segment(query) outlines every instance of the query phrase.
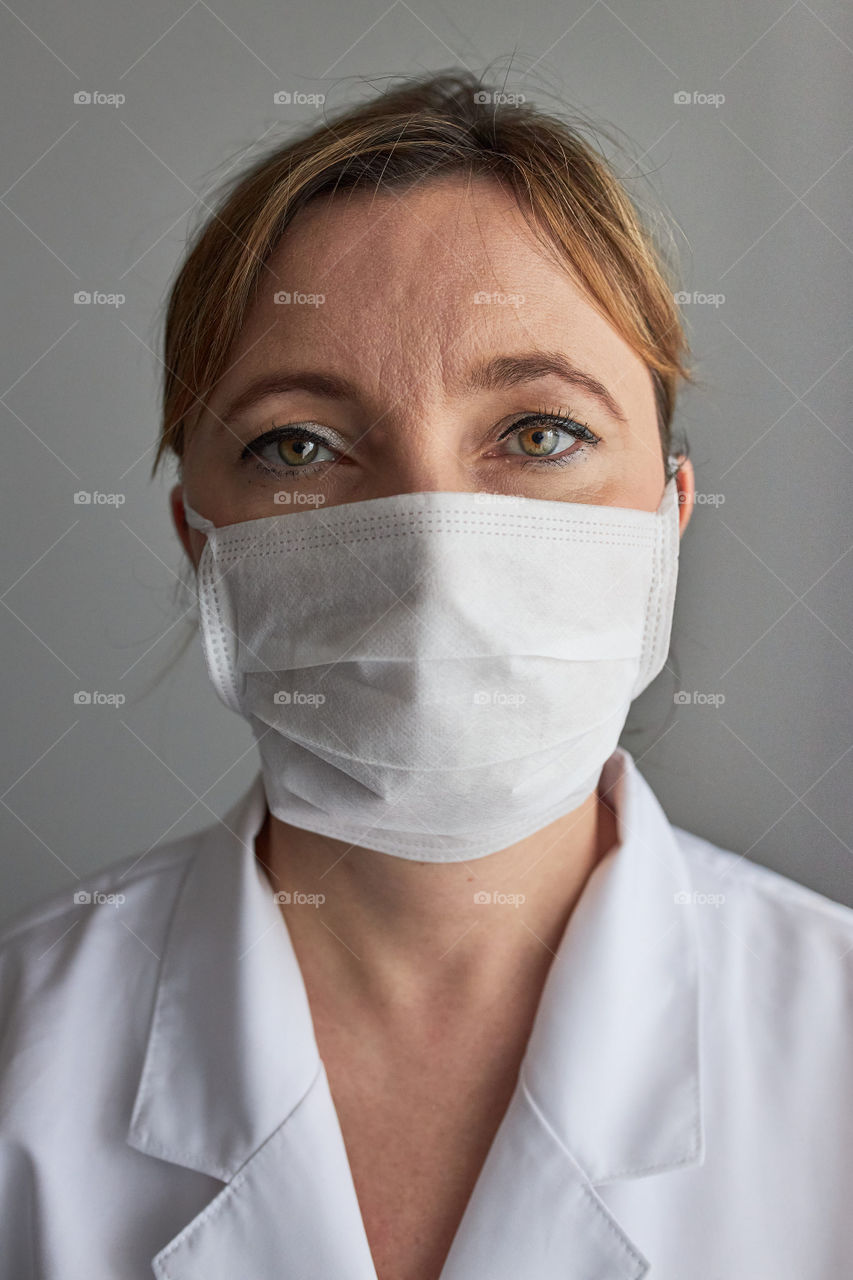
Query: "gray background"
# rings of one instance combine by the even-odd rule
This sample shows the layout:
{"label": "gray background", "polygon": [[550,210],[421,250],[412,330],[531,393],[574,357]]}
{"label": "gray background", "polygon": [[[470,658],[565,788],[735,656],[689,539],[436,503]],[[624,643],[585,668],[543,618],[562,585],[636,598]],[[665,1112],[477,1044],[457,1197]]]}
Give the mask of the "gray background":
{"label": "gray background", "polygon": [[[851,117],[852,13],[838,0],[708,5],[699,0],[639,7],[624,0],[517,5],[481,0],[359,3],[151,2],[141,5],[32,0],[0,9],[5,66],[0,88],[6,131],[0,212],[4,264],[2,401],[4,444],[1,626],[5,670],[1,865],[3,917],[134,851],[210,823],[247,785],[257,766],[250,730],[215,699],[195,637],[187,649],[182,557],[165,504],[171,476],[148,480],[157,426],[161,303],[184,243],[219,176],[259,139],[282,138],[317,110],[274,106],[276,89],[326,93],[327,109],[368,93],[365,81],[458,65],[492,73],[550,110],[561,100],[625,134],[635,162],[616,164],[642,199],[645,184],[674,222],[685,290],[725,296],[719,305],[691,301],[684,309],[701,386],[686,393],[680,411],[703,496],[684,541],[673,650],[678,672],[665,672],[636,705],[624,739],[675,822],[853,906],[851,698],[851,433],[850,429]],[[77,690],[124,694],[123,707],[74,705]],[[126,295],[119,307],[74,304],[78,290]],[[123,506],[73,503],[80,490],[124,495]],[[123,105],[74,104],[79,91],[126,95]],[[726,697],[722,704],[672,702],[677,689]],[[676,92],[725,95],[723,104],[676,103]]]}

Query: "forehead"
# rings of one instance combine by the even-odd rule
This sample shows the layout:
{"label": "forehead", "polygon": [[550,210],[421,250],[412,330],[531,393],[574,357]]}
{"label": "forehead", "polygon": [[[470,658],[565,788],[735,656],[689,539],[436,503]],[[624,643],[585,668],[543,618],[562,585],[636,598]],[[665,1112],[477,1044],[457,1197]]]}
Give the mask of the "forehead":
{"label": "forehead", "polygon": [[[413,388],[433,380],[449,387],[475,361],[488,354],[559,348],[625,399],[639,399],[647,410],[654,400],[648,368],[592,302],[566,262],[536,237],[510,190],[490,178],[441,177],[401,191],[354,190],[318,197],[296,215],[268,260],[232,357],[228,384],[309,356],[315,367],[332,362],[335,370],[375,390],[382,378],[405,378]],[[275,301],[280,293],[291,294],[289,304]]]}

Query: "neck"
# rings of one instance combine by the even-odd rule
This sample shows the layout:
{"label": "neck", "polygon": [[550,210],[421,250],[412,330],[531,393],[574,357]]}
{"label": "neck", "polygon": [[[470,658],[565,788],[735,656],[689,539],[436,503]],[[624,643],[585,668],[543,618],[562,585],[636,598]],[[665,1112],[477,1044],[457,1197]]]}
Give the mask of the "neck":
{"label": "neck", "polygon": [[[276,819],[269,812],[256,839],[256,853],[274,891],[292,894],[281,906],[300,964],[314,968],[345,1000],[376,1001],[384,1007],[419,1001],[440,1003],[451,995],[457,1005],[462,990],[474,1001],[480,995],[544,977],[573,910],[595,865],[617,842],[616,817],[606,802],[594,792],[580,807],[508,848],[475,860],[458,863],[416,862],[312,833]],[[491,901],[476,900],[485,892]]]}

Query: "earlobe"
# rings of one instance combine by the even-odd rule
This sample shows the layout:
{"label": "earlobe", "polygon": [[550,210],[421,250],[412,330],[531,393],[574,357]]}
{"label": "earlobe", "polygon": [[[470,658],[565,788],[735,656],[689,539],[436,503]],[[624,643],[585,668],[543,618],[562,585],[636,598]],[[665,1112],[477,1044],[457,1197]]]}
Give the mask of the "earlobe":
{"label": "earlobe", "polygon": [[692,464],[689,458],[684,458],[676,474],[676,483],[678,491],[679,505],[679,532],[682,536],[691,518],[695,497],[695,476]]}
{"label": "earlobe", "polygon": [[183,504],[183,487],[182,483],[177,483],[170,492],[170,505],[173,523],[179,538],[188,557],[195,566],[197,562],[193,549],[190,528],[187,522]]}

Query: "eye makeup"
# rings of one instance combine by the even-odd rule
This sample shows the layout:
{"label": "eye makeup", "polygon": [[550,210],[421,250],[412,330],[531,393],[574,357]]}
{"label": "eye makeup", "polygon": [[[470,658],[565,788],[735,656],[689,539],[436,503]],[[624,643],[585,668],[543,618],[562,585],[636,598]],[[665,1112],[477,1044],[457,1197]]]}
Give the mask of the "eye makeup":
{"label": "eye makeup", "polygon": [[[283,478],[299,478],[304,475],[314,475],[319,469],[337,461],[337,457],[317,458],[312,457],[296,466],[289,466],[280,458],[270,456],[283,442],[290,442],[298,448],[303,446],[306,454],[325,450],[333,455],[347,452],[348,445],[336,434],[315,423],[296,422],[288,424],[275,425],[244,446],[239,457],[240,464],[251,462],[265,474]],[[573,417],[570,409],[560,410],[540,409],[516,418],[498,437],[496,443],[505,440],[518,440],[524,432],[558,432],[573,439],[577,447],[571,446],[549,454],[536,455],[514,450],[487,454],[490,459],[501,457],[517,459],[524,465],[566,465],[599,444],[601,439],[589,426]]]}

